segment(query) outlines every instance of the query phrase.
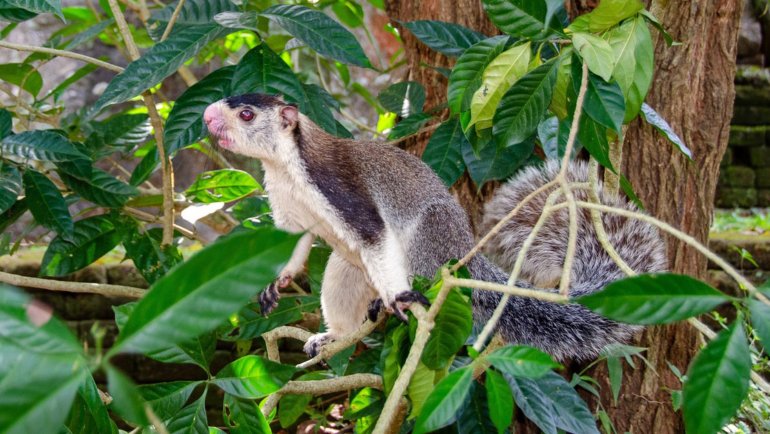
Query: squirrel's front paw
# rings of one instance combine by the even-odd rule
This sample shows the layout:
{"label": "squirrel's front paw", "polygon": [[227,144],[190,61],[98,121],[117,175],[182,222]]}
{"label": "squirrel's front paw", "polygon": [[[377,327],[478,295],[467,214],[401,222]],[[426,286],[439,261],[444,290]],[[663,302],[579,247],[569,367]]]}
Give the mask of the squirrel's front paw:
{"label": "squirrel's front paw", "polygon": [[415,291],[403,291],[396,294],[394,299],[390,304],[389,309],[396,317],[405,322],[407,322],[408,318],[404,312],[412,303],[417,302],[425,306],[430,306],[430,301],[422,293]]}
{"label": "squirrel's front paw", "polygon": [[328,333],[321,333],[311,336],[305,344],[303,348],[304,352],[311,358],[316,356],[319,354],[322,347],[327,344],[334,340],[334,336],[327,332]]}
{"label": "squirrel's front paw", "polygon": [[280,289],[288,287],[292,283],[292,278],[290,275],[282,274],[265,289],[259,296],[259,302],[262,314],[267,315],[276,307],[280,298],[279,288]]}

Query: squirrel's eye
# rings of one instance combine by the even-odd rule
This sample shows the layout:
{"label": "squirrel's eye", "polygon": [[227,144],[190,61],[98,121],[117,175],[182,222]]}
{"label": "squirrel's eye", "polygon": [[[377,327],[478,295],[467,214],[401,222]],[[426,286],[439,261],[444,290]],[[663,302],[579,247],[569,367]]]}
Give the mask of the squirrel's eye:
{"label": "squirrel's eye", "polygon": [[239,112],[239,117],[243,120],[248,122],[254,119],[255,115],[251,110],[243,110]]}

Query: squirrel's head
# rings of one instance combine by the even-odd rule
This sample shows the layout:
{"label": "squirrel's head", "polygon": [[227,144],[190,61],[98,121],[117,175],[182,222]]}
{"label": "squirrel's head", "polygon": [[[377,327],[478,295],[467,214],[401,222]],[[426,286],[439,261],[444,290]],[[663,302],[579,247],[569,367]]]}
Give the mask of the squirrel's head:
{"label": "squirrel's head", "polygon": [[242,155],[263,159],[274,159],[284,151],[288,150],[282,147],[294,147],[294,131],[297,127],[299,120],[299,112],[295,105],[286,103],[279,97],[261,94],[246,94],[227,98],[216,102],[208,106],[204,113],[203,119],[211,135],[216,138],[219,145],[223,148]]}

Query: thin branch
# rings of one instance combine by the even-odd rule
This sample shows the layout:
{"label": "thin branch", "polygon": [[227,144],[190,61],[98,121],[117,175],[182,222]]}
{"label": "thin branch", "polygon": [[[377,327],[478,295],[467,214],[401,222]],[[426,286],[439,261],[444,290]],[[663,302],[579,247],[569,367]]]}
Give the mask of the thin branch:
{"label": "thin branch", "polygon": [[96,65],[100,67],[120,73],[123,72],[124,68],[89,56],[76,53],[70,51],[20,44],[18,44],[0,40],[0,47],[12,49],[17,51],[34,52],[49,54],[56,56],[69,58]]}
{"label": "thin branch", "polygon": [[[143,221],[153,223],[160,221],[161,219],[160,217],[143,211],[135,208],[127,207],[122,208],[126,213],[131,215]],[[188,229],[181,226],[175,224],[173,228],[187,238],[192,239],[203,242],[194,232]]]}
{"label": "thin branch", "polygon": [[267,355],[269,359],[276,362],[280,362],[280,354],[278,350],[278,340],[282,338],[292,338],[304,342],[306,342],[313,334],[306,330],[296,327],[286,326],[282,326],[264,333],[262,336],[266,344]]}
{"label": "thin branch", "polygon": [[168,23],[162,35],[160,40],[161,42],[165,41],[171,32],[185,3],[185,0],[179,0],[179,2],[170,18]]}
{"label": "thin branch", "polygon": [[305,369],[333,356],[335,354],[351,346],[370,334],[381,322],[383,322],[386,316],[381,314],[375,322],[372,322],[368,320],[355,332],[340,339],[323,346],[321,348],[318,355],[296,366],[299,368]]}
{"label": "thin branch", "polygon": [[304,394],[321,395],[367,387],[377,388],[381,390],[383,386],[382,379],[379,375],[358,373],[341,377],[319,380],[297,381],[290,381],[284,385],[281,389],[269,396],[262,407],[262,411],[265,416],[269,415],[276,407],[279,401],[284,395],[291,394]]}
{"label": "thin branch", "polygon": [[22,276],[4,272],[0,272],[0,281],[14,286],[34,288],[56,291],[79,293],[92,293],[112,297],[141,298],[147,291],[139,288],[119,285],[77,282],[69,282],[54,280]]}
{"label": "thin branch", "polygon": [[408,135],[403,137],[386,142],[387,145],[395,146],[411,138],[435,130],[442,124],[442,120],[431,125],[423,127],[414,133]]}
{"label": "thin branch", "polygon": [[[152,95],[147,91],[142,94],[144,103],[147,108],[153,129],[160,160],[163,182],[163,233],[161,245],[169,245],[173,242],[174,220],[174,212],[173,193],[174,187],[173,168],[163,146],[163,124],[154,102]],[[124,16],[116,0],[108,0],[117,25],[133,61],[137,60],[140,56],[139,52]]]}
{"label": "thin branch", "polygon": [[549,302],[564,304],[569,302],[569,298],[561,294],[549,292],[542,290],[522,288],[510,285],[506,285],[490,282],[478,280],[458,278],[451,276],[446,279],[452,287],[463,287],[500,292],[510,296],[527,297],[541,300]]}

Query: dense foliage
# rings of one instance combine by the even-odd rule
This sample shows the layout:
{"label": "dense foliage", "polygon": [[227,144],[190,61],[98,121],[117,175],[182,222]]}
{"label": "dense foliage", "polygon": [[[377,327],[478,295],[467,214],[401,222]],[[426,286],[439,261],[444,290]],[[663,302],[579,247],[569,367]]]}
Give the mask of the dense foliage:
{"label": "dense foliage", "polygon": [[[350,0],[273,4],[269,1],[191,0],[147,9],[101,0],[91,8],[61,7],[60,1],[7,0],[0,9],[0,17],[15,24],[48,12],[67,21],[44,46],[69,52],[95,40],[130,55],[134,41],[143,51],[112,79],[96,101],[85,107],[68,107],[62,92],[99,68],[91,61],[43,96],[39,66],[53,55],[36,50],[21,63],[0,67],[0,78],[24,92],[11,108],[0,110],[0,227],[4,230],[29,211],[38,225],[55,234],[43,257],[40,276],[61,277],[83,268],[116,248],[125,253],[152,286],[141,301],[114,307],[120,337],[109,350],[101,348],[101,330],[94,330],[95,348],[85,348],[64,325],[21,291],[0,287],[0,432],[117,432],[115,421],[150,432],[207,432],[262,433],[310,418],[323,424],[327,403],[310,394],[283,394],[277,409],[264,416],[259,404],[290,382],[320,381],[367,372],[381,376],[381,386],[352,389],[342,423],[355,422],[355,432],[372,432],[415,338],[416,319],[406,324],[392,318],[357,347],[352,346],[329,359],[327,370],[306,370],[267,359],[263,334],[318,310],[320,277],[328,251],[322,246],[313,249],[306,294],[284,297],[271,315],[262,317],[253,297],[274,279],[298,238],[274,229],[260,185],[250,174],[227,166],[203,173],[172,197],[162,195],[169,187],[168,161],[183,152],[203,152],[224,163],[217,150],[207,146],[202,114],[207,105],[226,96],[249,92],[280,94],[330,133],[352,138],[351,131],[401,138],[435,128],[422,159],[450,186],[467,171],[478,186],[509,177],[519,168],[564,155],[585,63],[589,74],[576,143],[610,171],[615,171],[610,150],[628,123],[641,115],[689,156],[690,151],[655,110],[644,103],[653,75],[652,25],[673,43],[654,17],[636,0],[602,0],[597,8],[569,23],[560,0],[483,0],[485,11],[503,35],[489,37],[455,24],[432,21],[402,22],[403,28],[440,53],[457,59],[452,70],[439,70],[449,78],[447,104],[425,108],[425,89],[412,80],[393,84],[375,96],[354,79],[355,67],[383,75],[400,63],[400,58],[370,60],[349,27],[366,36],[362,5]],[[597,394],[592,378],[580,373],[565,381],[551,357],[533,348],[511,345],[481,355],[465,346],[475,340],[467,288],[451,289],[407,389],[408,409],[401,431],[506,432],[516,408],[546,433],[581,432],[615,431],[602,407],[593,414],[574,387]],[[682,408],[688,433],[715,433],[733,417],[749,391],[752,362],[767,360],[755,348],[770,341],[770,308],[765,297],[752,290],[743,298],[730,297],[691,277],[668,274],[631,277],[576,301],[608,317],[635,324],[665,324],[707,313],[723,303],[732,303],[740,314],[703,348],[683,379],[683,390],[672,391],[672,405]],[[230,223],[219,240],[185,259],[178,246],[179,238],[196,234],[159,229],[158,222],[168,215],[170,198],[182,209],[235,202],[224,212],[220,205],[207,209]],[[198,365],[209,379],[137,386],[110,362],[119,353],[140,353],[162,362]],[[607,363],[614,398],[621,394],[622,360],[632,367],[643,360],[641,347],[617,346],[606,349],[600,363]],[[190,77],[190,66],[217,65],[174,101],[163,101],[163,81],[176,73]],[[354,98],[368,102],[380,116],[376,129],[338,116]],[[225,427],[210,429],[204,404],[212,388],[224,391]],[[233,342],[238,358],[214,373],[211,364],[217,341]],[[415,287],[434,300],[442,281],[416,278]],[[135,160],[130,174],[112,170],[115,155]],[[104,372],[111,401],[107,406],[92,375]],[[12,253],[21,241],[5,233],[2,253]],[[156,171],[164,171],[162,188],[147,182]],[[620,182],[629,197],[635,197],[629,182]],[[0,32],[3,39],[15,30],[12,23]],[[121,29],[124,13],[133,21]]]}

